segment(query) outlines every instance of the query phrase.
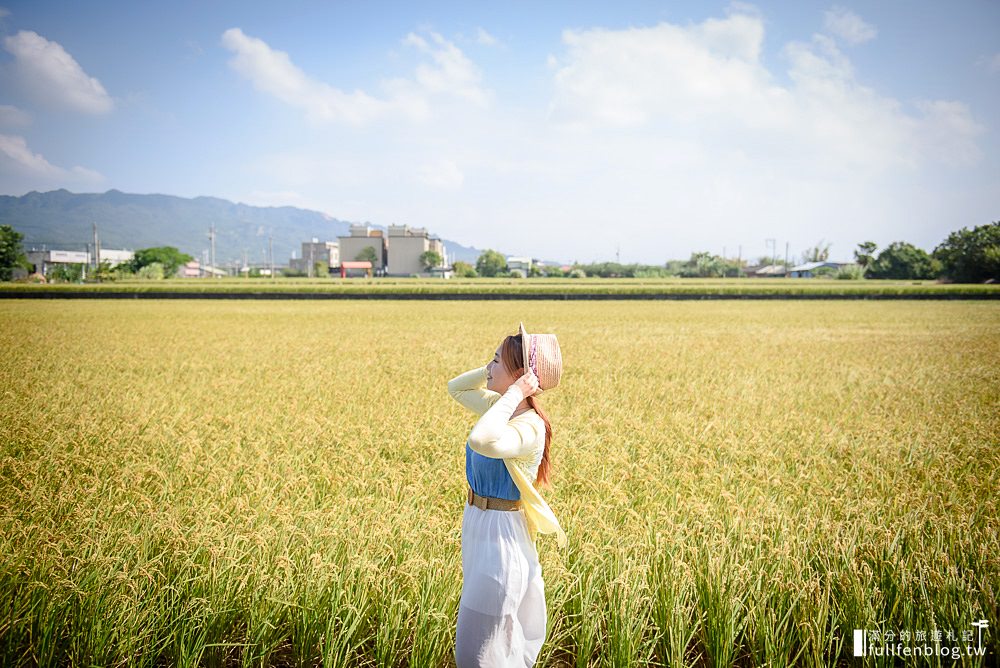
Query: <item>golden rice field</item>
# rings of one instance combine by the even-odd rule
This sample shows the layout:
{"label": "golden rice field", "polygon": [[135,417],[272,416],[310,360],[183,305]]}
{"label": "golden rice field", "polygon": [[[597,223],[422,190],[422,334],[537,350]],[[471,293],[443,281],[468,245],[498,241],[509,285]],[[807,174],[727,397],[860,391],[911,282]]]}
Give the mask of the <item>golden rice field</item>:
{"label": "golden rice field", "polygon": [[[465,487],[464,441],[476,417],[449,398],[447,379],[488,361],[499,341],[523,320],[529,331],[557,333],[566,363],[561,385],[539,398],[553,420],[553,489],[542,490],[571,541],[561,552],[550,534],[538,538],[550,620],[539,666],[997,665],[1000,633],[1000,305],[984,301],[550,302],[0,300],[0,665],[149,666],[450,666],[461,581],[460,529]],[[978,619],[989,619],[984,656],[853,659],[852,630],[962,635]]]}

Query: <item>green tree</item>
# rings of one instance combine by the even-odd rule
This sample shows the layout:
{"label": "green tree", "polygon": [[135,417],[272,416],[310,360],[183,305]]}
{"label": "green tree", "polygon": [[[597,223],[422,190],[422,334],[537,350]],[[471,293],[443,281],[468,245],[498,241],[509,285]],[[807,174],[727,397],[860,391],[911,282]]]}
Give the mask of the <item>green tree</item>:
{"label": "green tree", "polygon": [[329,266],[326,262],[322,261],[316,261],[314,264],[314,276],[323,278],[329,276]]}
{"label": "green tree", "polygon": [[885,279],[910,280],[931,279],[936,277],[941,267],[940,261],[932,257],[925,251],[906,242],[893,242],[879,254],[872,266],[869,274],[870,278]]}
{"label": "green tree", "polygon": [[505,272],[507,266],[505,257],[497,251],[490,249],[486,249],[478,258],[476,264],[476,271],[480,276],[489,277],[495,277]]}
{"label": "green tree", "polygon": [[13,274],[13,269],[19,267],[30,271],[30,266],[22,248],[23,235],[9,225],[1,225],[0,230],[0,281],[10,281]]}
{"label": "green tree", "polygon": [[440,266],[443,260],[440,254],[435,251],[429,250],[420,255],[419,260],[425,271],[430,271],[432,268]]}
{"label": "green tree", "polygon": [[826,262],[829,258],[829,249],[831,244],[823,245],[822,240],[815,246],[804,251],[802,257],[803,263],[814,262]]}
{"label": "green tree", "polygon": [[812,271],[812,275],[817,278],[822,277],[831,277],[836,275],[838,270],[832,267],[826,266],[821,266]]}
{"label": "green tree", "polygon": [[160,280],[164,279],[165,275],[164,265],[158,261],[142,266],[135,274],[136,278],[147,280]]}
{"label": "green tree", "polygon": [[692,254],[685,267],[682,272],[682,276],[691,277],[719,277],[724,275],[726,270],[726,264],[719,256],[711,254],[707,252],[697,252]]}
{"label": "green tree", "polygon": [[98,282],[107,281],[111,281],[115,279],[115,275],[113,270],[109,261],[105,260],[99,263],[97,267],[93,269],[90,278]]}
{"label": "green tree", "polygon": [[953,281],[963,283],[980,283],[990,279],[1000,280],[1000,221],[970,229],[964,228],[950,234],[947,239],[935,248],[932,255],[941,262],[943,274]]}
{"label": "green tree", "polygon": [[130,270],[138,274],[142,268],[157,263],[161,265],[163,275],[169,277],[174,276],[180,266],[195,259],[186,253],[181,253],[176,247],[168,246],[137,249],[130,263]]}
{"label": "green tree", "polygon": [[373,246],[366,246],[353,258],[357,261],[368,261],[372,263],[373,267],[376,266],[378,257]]}
{"label": "green tree", "polygon": [[455,275],[462,278],[474,278],[478,276],[475,268],[469,263],[462,261],[454,261],[452,265],[452,269]]}
{"label": "green tree", "polygon": [[83,281],[84,269],[84,263],[56,263],[49,271],[48,277],[51,282],[68,282],[77,283]]}
{"label": "green tree", "polygon": [[873,241],[867,241],[862,243],[858,244],[858,248],[854,251],[854,257],[858,265],[861,269],[863,273],[867,273],[869,269],[875,261],[875,253],[877,246]]}

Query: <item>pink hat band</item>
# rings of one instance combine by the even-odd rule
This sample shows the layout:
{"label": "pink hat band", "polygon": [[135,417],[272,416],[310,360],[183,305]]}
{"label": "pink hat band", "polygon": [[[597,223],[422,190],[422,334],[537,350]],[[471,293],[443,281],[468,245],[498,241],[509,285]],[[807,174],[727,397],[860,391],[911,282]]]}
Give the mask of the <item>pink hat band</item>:
{"label": "pink hat band", "polygon": [[548,390],[558,386],[562,370],[562,361],[561,352],[557,338],[555,334],[527,334],[522,322],[519,326],[519,333],[522,339],[523,367],[533,372],[538,379],[539,390]]}

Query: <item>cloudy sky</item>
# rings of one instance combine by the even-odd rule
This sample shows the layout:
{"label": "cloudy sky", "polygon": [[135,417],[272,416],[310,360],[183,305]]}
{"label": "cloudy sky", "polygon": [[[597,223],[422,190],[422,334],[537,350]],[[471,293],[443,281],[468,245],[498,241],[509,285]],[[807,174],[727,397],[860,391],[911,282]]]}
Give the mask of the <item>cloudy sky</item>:
{"label": "cloudy sky", "polygon": [[0,195],[57,189],[216,196],[256,205],[294,205],[352,221],[423,226],[446,239],[477,247],[561,260],[659,263],[700,251],[755,258],[767,252],[767,238],[794,257],[818,243],[829,244],[833,260],[850,260],[857,242],[905,240],[931,251],[950,231],[1000,220],[1000,4],[996,0],[828,2],[405,3],[87,2],[30,1],[2,4],[0,25]]}

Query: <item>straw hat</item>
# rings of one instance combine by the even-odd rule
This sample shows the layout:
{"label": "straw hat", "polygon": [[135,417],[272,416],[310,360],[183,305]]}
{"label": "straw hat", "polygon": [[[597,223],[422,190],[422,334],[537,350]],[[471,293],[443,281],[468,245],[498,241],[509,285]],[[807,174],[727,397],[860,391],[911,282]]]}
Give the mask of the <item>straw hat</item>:
{"label": "straw hat", "polygon": [[530,368],[538,379],[539,389],[536,393],[554,388],[558,385],[562,371],[562,360],[560,348],[555,334],[527,334],[522,321],[519,325],[519,333],[522,339],[523,359],[523,366],[526,371]]}

